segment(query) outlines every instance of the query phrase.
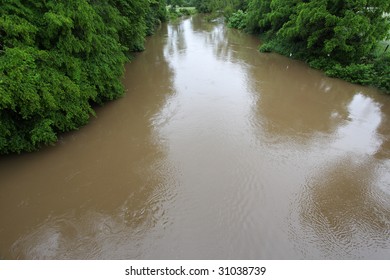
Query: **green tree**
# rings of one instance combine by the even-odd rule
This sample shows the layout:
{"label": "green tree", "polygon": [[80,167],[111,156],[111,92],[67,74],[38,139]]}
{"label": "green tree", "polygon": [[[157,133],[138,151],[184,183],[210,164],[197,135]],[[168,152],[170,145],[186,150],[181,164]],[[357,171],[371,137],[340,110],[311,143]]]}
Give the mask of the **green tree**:
{"label": "green tree", "polygon": [[218,11],[223,13],[225,17],[229,17],[232,13],[237,11],[240,10],[246,10],[247,4],[247,0],[195,0],[195,6],[199,12],[205,13],[214,12]]}
{"label": "green tree", "polygon": [[290,19],[278,29],[277,35],[294,44],[298,44],[302,41],[302,49],[307,52],[316,57],[330,57],[342,63],[346,63],[355,62],[368,55],[377,46],[378,42],[387,36],[389,29],[389,22],[383,17],[383,13],[389,10],[389,1],[378,1],[356,0],[352,1],[322,0],[317,1],[301,2],[295,8],[295,12],[290,15]]}
{"label": "green tree", "polygon": [[167,19],[166,0],[149,0],[149,6],[146,15],[147,36],[148,35],[152,35],[157,26],[163,21]]}
{"label": "green tree", "polygon": [[390,85],[388,75],[390,68],[388,64],[388,58],[384,55],[378,57],[374,51],[378,46],[379,42],[388,38],[390,30],[390,22],[388,14],[390,13],[390,1],[368,0],[250,0],[248,4],[247,17],[247,29],[253,32],[261,33],[265,42],[261,47],[261,51],[274,51],[306,61],[312,66],[324,70],[328,75],[339,77],[356,83],[375,85],[390,92]]}
{"label": "green tree", "polygon": [[36,150],[43,145],[55,143],[58,133],[75,129],[87,123],[93,112],[91,103],[101,103],[123,96],[123,88],[119,78],[123,75],[123,66],[128,52],[141,49],[148,29],[164,16],[165,8],[165,1],[151,1],[136,0],[132,1],[110,0],[91,1],[81,0],[58,1],[54,0],[39,1],[27,0],[3,0],[0,4],[1,13],[0,18],[0,153],[6,153]]}
{"label": "green tree", "polygon": [[174,7],[179,6],[179,7],[183,5],[184,1],[182,0],[170,0],[169,3],[171,5]]}
{"label": "green tree", "polygon": [[269,39],[281,41],[289,48],[288,52],[297,51],[307,56],[330,56],[339,61],[350,62],[366,56],[377,46],[378,42],[386,37],[389,32],[389,20],[384,17],[384,13],[390,12],[390,2],[375,0],[314,0],[310,1],[296,0],[250,0],[248,7],[248,27],[253,31],[268,32]]}
{"label": "green tree", "polygon": [[211,9],[210,0],[196,0],[195,2],[194,0],[194,5],[199,12],[204,13],[208,13],[212,11]]}
{"label": "green tree", "polygon": [[249,0],[248,4],[247,13],[247,20],[246,24],[247,28],[248,31],[254,33],[261,33],[270,30],[272,27],[269,21],[267,20],[266,19],[266,15],[270,13],[271,11],[271,0],[265,0],[261,1],[257,0]]}

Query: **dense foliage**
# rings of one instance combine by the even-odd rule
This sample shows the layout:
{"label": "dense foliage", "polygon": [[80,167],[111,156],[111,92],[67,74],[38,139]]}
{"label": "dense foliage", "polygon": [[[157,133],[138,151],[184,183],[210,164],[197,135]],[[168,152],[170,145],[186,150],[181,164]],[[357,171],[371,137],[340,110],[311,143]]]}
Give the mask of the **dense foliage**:
{"label": "dense foliage", "polygon": [[242,30],[246,29],[246,22],[247,14],[241,10],[237,10],[239,11],[232,13],[232,14],[228,19],[228,27],[230,28],[234,28]]}
{"label": "dense foliage", "polygon": [[222,14],[227,17],[229,17],[236,11],[241,10],[245,10],[247,5],[247,0],[192,0],[194,1],[194,5],[200,13],[205,13],[218,12]]}
{"label": "dense foliage", "polygon": [[261,48],[262,51],[274,51],[306,61],[313,67],[324,70],[330,76],[365,85],[372,85],[390,93],[390,54],[377,50],[381,41],[388,39],[390,28],[389,17],[385,14],[390,12],[390,2],[374,0],[350,0],[346,1],[330,0],[303,1],[298,0],[249,0],[246,23],[250,31],[263,34],[265,42]]}
{"label": "dense foliage", "polygon": [[157,23],[165,17],[165,1],[149,0],[102,0],[98,1],[78,0],[59,1],[53,0],[42,1],[32,0],[2,0],[0,7],[1,12],[0,19],[0,153],[6,153],[37,150],[41,145],[55,143],[58,133],[76,129],[85,124],[94,113],[91,105],[115,99],[123,94],[123,89],[119,79],[123,73],[123,68],[127,53],[143,49],[144,37],[152,31]]}
{"label": "dense foliage", "polygon": [[[207,7],[209,11],[215,9],[234,10],[230,13],[225,13],[230,27],[246,30],[253,33],[261,34],[264,43],[261,47],[260,51],[273,51],[308,62],[311,66],[325,71],[327,75],[344,79],[356,83],[375,86],[390,94],[390,50],[385,52],[386,46],[390,44],[389,40],[390,26],[390,1],[373,0],[249,0],[198,0],[200,7]],[[381,47],[380,42],[384,42],[385,48]]]}

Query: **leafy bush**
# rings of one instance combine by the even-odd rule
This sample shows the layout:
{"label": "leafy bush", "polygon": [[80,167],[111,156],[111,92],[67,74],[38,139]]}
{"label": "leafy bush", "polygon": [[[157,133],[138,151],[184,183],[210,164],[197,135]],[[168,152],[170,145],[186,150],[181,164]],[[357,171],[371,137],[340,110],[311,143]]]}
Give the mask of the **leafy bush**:
{"label": "leafy bush", "polygon": [[373,80],[374,74],[374,64],[356,64],[354,63],[344,66],[338,63],[324,72],[331,77],[337,77],[345,80],[351,82],[358,83],[364,85],[368,85]]}
{"label": "leafy bush", "polygon": [[246,28],[247,16],[247,14],[241,10],[237,10],[239,11],[233,13],[228,19],[228,27],[242,30]]}
{"label": "leafy bush", "polygon": [[196,9],[192,8],[179,8],[179,13],[182,15],[187,16],[194,15],[196,13]]}
{"label": "leafy bush", "polygon": [[3,0],[0,5],[1,14],[0,21],[0,154],[36,150],[43,145],[52,144],[57,140],[58,133],[76,129],[88,122],[90,116],[94,114],[91,103],[101,103],[123,96],[123,88],[119,79],[123,74],[123,67],[126,60],[125,54],[142,48],[147,29],[146,16],[149,10],[156,10],[162,2],[165,10],[165,1],[154,1],[153,5],[146,1],[104,0],[100,1],[72,0],[59,2],[54,0],[40,1],[19,1]]}
{"label": "leafy bush", "polygon": [[211,1],[209,0],[198,0],[194,3],[195,5],[196,10],[200,12],[201,13],[208,13],[212,12]]}
{"label": "leafy bush", "polygon": [[390,94],[390,55],[388,55],[376,59],[374,62],[374,74],[373,78],[374,80],[373,85],[381,89],[389,94]]}
{"label": "leafy bush", "polygon": [[382,90],[386,93],[390,93],[390,56],[384,56],[372,59],[369,63],[354,63],[343,65],[334,60],[322,58],[309,61],[310,66],[317,69],[324,70],[327,75],[331,77],[341,78],[341,79],[357,84],[374,86]]}
{"label": "leafy bush", "polygon": [[174,21],[181,17],[182,15],[177,8],[172,6],[168,8],[168,17],[170,21]]}
{"label": "leafy bush", "polygon": [[266,0],[250,0],[248,4],[247,18],[248,30],[265,34],[265,43],[259,49],[264,52],[272,51],[308,62],[311,66],[325,71],[329,76],[341,78],[351,82],[375,86],[390,93],[389,72],[389,55],[379,55],[378,46],[381,40],[385,39],[390,31],[390,23],[389,19],[390,5],[389,1],[365,1],[339,1],[336,6],[331,0],[312,1]]}

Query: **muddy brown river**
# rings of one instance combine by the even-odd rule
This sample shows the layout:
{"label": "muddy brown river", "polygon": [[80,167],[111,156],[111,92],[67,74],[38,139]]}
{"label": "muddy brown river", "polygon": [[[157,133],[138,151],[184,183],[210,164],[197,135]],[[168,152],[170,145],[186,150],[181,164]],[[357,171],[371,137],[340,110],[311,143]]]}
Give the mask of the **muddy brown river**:
{"label": "muddy brown river", "polygon": [[62,135],[58,144],[35,153],[0,157],[0,259],[390,259],[390,98],[373,89],[329,78],[299,62],[274,54],[258,53],[259,39],[227,28],[220,22],[208,23],[200,17],[192,17],[175,24],[165,24],[147,41],[146,50],[127,66],[124,81],[127,93],[125,97],[97,109],[97,117],[78,131]]}

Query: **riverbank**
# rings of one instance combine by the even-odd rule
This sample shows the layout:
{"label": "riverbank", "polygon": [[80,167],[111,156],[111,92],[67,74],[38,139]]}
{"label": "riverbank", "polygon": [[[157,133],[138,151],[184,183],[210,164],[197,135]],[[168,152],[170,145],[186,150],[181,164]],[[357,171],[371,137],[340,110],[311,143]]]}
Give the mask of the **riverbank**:
{"label": "riverbank", "polygon": [[377,94],[376,90],[329,78],[301,63],[276,54],[258,53],[259,38],[226,27],[222,21],[208,22],[204,16],[198,15],[173,23],[164,23],[145,43],[146,51],[139,54],[128,64],[122,81],[127,93],[124,97],[96,109],[97,118],[81,129],[61,136],[61,142],[37,153],[0,157],[0,257],[8,259],[261,259],[387,259],[390,254],[389,226],[390,220],[389,156],[390,150],[390,98]]}
{"label": "riverbank", "polygon": [[56,143],[59,134],[80,128],[89,122],[91,115],[95,114],[93,107],[96,104],[102,104],[123,96],[124,92],[121,80],[125,64],[130,58],[132,53],[144,50],[145,37],[153,33],[158,24],[166,19],[165,1],[138,1],[131,5],[126,5],[119,1],[98,3],[85,1],[68,1],[58,6],[55,1],[36,1],[32,4],[19,4],[12,1],[1,2],[0,33],[0,154],[18,153],[35,151],[44,146]]}
{"label": "riverbank", "polygon": [[291,52],[291,48],[286,48],[284,42],[273,39],[266,36],[260,36],[263,42],[259,49],[262,52],[274,52],[279,54],[306,62],[311,67],[323,71],[328,77],[337,78],[356,84],[373,87],[377,88],[386,94],[390,94],[390,51],[386,47],[385,43],[380,43],[376,49],[368,56],[362,58],[362,62],[343,64],[330,57],[326,58],[321,58],[313,56],[306,56],[304,52],[299,52],[295,53]]}
{"label": "riverbank", "polygon": [[[339,78],[352,83],[378,88],[385,93],[390,94],[390,56],[389,41],[383,41],[389,31],[388,14],[380,12],[388,9],[385,5],[377,3],[375,11],[355,2],[353,6],[342,5],[336,9],[332,9],[322,4],[311,1],[300,5],[292,4],[284,8],[281,2],[271,5],[266,1],[260,2],[253,1],[243,10],[237,10],[227,18],[228,26],[261,36],[263,44],[259,47],[261,52],[275,52],[294,59],[302,60],[312,67],[321,70],[329,77]],[[362,12],[356,14],[355,10]]]}

